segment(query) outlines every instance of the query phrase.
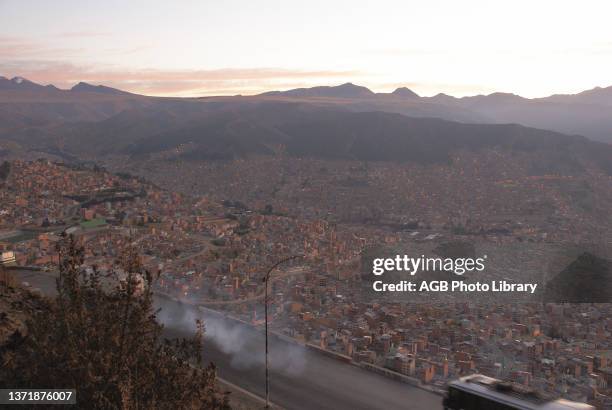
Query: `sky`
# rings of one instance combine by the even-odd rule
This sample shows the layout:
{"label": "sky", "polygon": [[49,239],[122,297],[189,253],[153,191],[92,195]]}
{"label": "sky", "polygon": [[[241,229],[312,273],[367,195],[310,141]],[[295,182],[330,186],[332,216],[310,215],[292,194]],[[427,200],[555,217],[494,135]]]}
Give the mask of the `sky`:
{"label": "sky", "polygon": [[539,97],[559,93],[573,93],[599,86],[612,86],[612,5],[610,1],[521,0],[505,1],[486,0],[320,1],[224,0],[128,1],[0,0],[0,75],[7,77],[21,76],[37,82],[67,88],[80,81],[102,84],[148,95],[189,96],[252,94],[267,91],[351,82],[366,86],[377,92],[388,92],[403,85],[422,95],[434,95],[441,92],[457,96],[505,92],[511,92],[527,97]]}

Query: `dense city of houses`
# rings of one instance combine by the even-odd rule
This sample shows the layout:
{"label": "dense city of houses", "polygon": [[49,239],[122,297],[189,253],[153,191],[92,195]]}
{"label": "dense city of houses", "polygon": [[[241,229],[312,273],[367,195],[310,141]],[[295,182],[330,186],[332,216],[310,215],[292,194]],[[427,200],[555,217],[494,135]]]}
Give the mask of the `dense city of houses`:
{"label": "dense city of houses", "polygon": [[560,172],[554,175],[540,173],[531,166],[526,154],[517,154],[511,159],[499,152],[492,150],[477,153],[461,152],[454,154],[451,164],[422,165],[413,163],[365,162],[276,156],[240,159],[225,162],[179,161],[153,161],[154,166],[136,161],[117,160],[111,164],[114,169],[122,169],[150,178],[161,186],[185,193],[202,193],[217,201],[229,198],[240,201],[257,210],[269,204],[278,212],[304,219],[323,219],[337,223],[379,226],[411,226],[417,222],[420,228],[449,229],[472,235],[488,235],[500,240],[563,241],[570,237],[577,242],[592,242],[594,234],[612,240],[612,222],[608,217],[608,208],[612,198],[612,177],[593,171],[580,175]]}
{"label": "dense city of houses", "polygon": [[[449,209],[450,221],[439,216],[443,210],[426,205],[440,198],[427,198],[417,182],[422,176],[411,176],[415,205],[424,209],[416,220],[391,219],[389,225],[342,223],[313,211],[309,218],[292,215],[282,205],[278,208],[255,201],[256,206],[167,191],[129,175],[116,175],[97,169],[70,166],[40,160],[32,162],[12,161],[10,176],[0,183],[0,248],[3,264],[54,270],[59,258],[55,245],[63,231],[74,235],[85,247],[85,264],[107,272],[114,269],[121,250],[131,245],[137,249],[146,268],[159,273],[156,290],[226,311],[257,326],[263,320],[263,272],[281,257],[303,255],[279,268],[270,280],[272,326],[275,331],[380,371],[392,372],[420,384],[441,387],[450,380],[466,374],[479,373],[515,381],[544,394],[609,406],[612,399],[612,309],[610,305],[519,304],[425,303],[364,298],[363,287],[370,281],[362,254],[373,246],[408,247],[412,249],[432,249],[438,242],[477,232],[484,247],[507,243],[543,243],[572,230],[567,227],[582,221],[564,198],[558,198],[557,216],[565,221],[560,228],[552,221],[524,218],[519,222],[479,215],[491,207],[507,206],[509,213],[526,214],[524,206],[541,209],[537,201],[555,199],[546,177],[525,179],[519,184],[514,180],[498,178],[507,195],[492,195],[499,205],[481,204],[492,192],[472,191],[474,206],[459,213]],[[545,196],[534,195],[531,204],[505,204],[516,190],[545,191]],[[439,195],[460,195],[460,190],[440,186]],[[378,173],[383,181],[385,169],[369,169],[370,175]],[[305,185],[301,191],[315,190],[317,185]],[[394,202],[393,195],[383,200]],[[553,184],[573,183],[564,180]]]}

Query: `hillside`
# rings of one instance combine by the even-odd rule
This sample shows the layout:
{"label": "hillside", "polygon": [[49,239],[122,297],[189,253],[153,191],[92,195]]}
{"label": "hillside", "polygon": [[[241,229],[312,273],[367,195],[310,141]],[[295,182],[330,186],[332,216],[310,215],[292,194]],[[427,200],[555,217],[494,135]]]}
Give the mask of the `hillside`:
{"label": "hillside", "polygon": [[[70,90],[59,89],[52,85],[44,86],[19,77],[11,79],[0,77],[0,119],[8,118],[27,119],[21,127],[37,127],[73,121],[95,121],[102,120],[128,109],[147,106],[152,103],[154,99],[102,86],[95,86],[81,82]],[[0,136],[8,130],[11,130],[4,121],[0,121]]]}
{"label": "hillside", "polygon": [[367,94],[364,90],[356,91],[364,87],[353,86],[351,94],[341,92],[348,86],[344,85],[335,87],[318,87],[266,93],[269,96],[299,97],[303,100],[326,97],[344,98],[343,105],[349,109],[360,111],[376,110],[399,113],[411,116],[429,116],[452,120],[468,122],[501,123],[515,123],[538,128],[548,129],[567,134],[577,134],[601,141],[612,142],[612,87],[603,88],[599,87],[575,94],[559,95],[531,99],[508,93],[496,93],[458,98],[441,93],[432,97],[421,97],[408,88],[401,87],[390,93]]}
{"label": "hillside", "polygon": [[[182,160],[206,159],[223,160],[259,155],[275,155],[281,152],[297,157],[369,161],[390,161],[426,163],[447,163],[454,152],[460,151],[479,152],[484,149],[498,149],[504,152],[535,152],[541,154],[533,165],[537,173],[577,173],[591,167],[612,175],[612,147],[583,138],[546,130],[564,128],[563,120],[580,129],[580,107],[590,107],[581,118],[594,126],[604,126],[611,116],[597,120],[606,110],[595,109],[593,104],[612,104],[608,89],[601,89],[570,96],[553,96],[546,99],[529,100],[516,95],[499,93],[458,99],[450,96],[420,97],[408,88],[400,88],[391,93],[374,93],[366,88],[349,83],[333,87],[327,86],[268,93],[251,97],[217,97],[198,99],[160,98],[141,96],[108,87],[80,82],[69,90],[40,85],[18,77],[12,79],[0,78],[0,149],[6,153],[18,146],[23,149],[47,152],[67,158],[80,157],[100,159],[107,156],[128,155],[137,158],[153,154],[165,153]],[[566,112],[559,121],[549,124],[541,118],[555,119],[560,103]],[[518,123],[536,123],[540,129],[526,127]],[[514,123],[493,124],[507,118]]]}
{"label": "hillside", "polygon": [[349,83],[336,86],[321,86],[283,91],[272,91],[253,96],[190,98],[163,98],[138,95],[101,85],[94,85],[82,82],[67,90],[58,89],[52,85],[40,85],[20,77],[11,79],[0,77],[0,138],[12,135],[17,131],[27,135],[48,133],[47,128],[70,122],[94,122],[106,120],[125,111],[150,109],[162,112],[179,110],[199,115],[223,107],[237,110],[246,105],[269,104],[287,105],[296,104],[316,108],[356,112],[360,113],[377,111],[400,114],[412,117],[428,117],[468,123],[513,123],[580,136],[612,143],[612,87],[597,88],[572,95],[553,95],[549,97],[530,99],[507,93],[497,93],[458,98],[443,94],[432,97],[422,97],[406,87],[401,87],[390,93],[375,93],[365,87]]}
{"label": "hillside", "polygon": [[244,158],[253,155],[274,155],[281,150],[295,157],[368,161],[383,161],[429,163],[447,163],[454,152],[462,151],[477,152],[486,149],[497,149],[507,152],[540,152],[539,173],[570,173],[581,172],[587,167],[597,168],[612,175],[612,147],[583,138],[510,124],[466,124],[430,118],[412,118],[384,112],[369,112],[359,113],[315,107],[306,104],[269,102],[245,104],[240,107],[204,104],[201,112],[192,113],[178,110],[154,110],[146,109],[127,111],[101,122],[68,125],[53,130],[53,138],[38,139],[37,143],[63,149],[73,155],[129,155],[136,157],[165,152],[183,160]]}
{"label": "hillside", "polygon": [[612,302],[612,265],[609,261],[586,252],[582,254],[561,272],[546,284],[545,296],[545,301],[552,302],[577,303],[608,303]]}

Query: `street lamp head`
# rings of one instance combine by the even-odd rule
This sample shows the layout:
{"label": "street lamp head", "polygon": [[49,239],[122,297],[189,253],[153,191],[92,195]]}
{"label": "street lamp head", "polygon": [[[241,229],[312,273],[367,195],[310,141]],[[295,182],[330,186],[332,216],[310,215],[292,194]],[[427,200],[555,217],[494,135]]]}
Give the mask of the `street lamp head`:
{"label": "street lamp head", "polygon": [[270,267],[262,280],[262,282],[267,282],[271,273],[275,268],[284,263],[294,259],[306,257],[302,254],[297,254],[288,257],[282,258],[284,259],[279,260]]}

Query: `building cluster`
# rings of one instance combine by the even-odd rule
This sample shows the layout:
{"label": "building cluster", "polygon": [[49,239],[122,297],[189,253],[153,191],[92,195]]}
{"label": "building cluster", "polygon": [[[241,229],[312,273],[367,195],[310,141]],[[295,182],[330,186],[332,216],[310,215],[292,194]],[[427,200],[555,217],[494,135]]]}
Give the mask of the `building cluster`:
{"label": "building cluster", "polygon": [[536,391],[545,397],[561,397],[596,404],[603,408],[612,404],[612,340],[610,332],[612,324],[612,308],[609,304],[591,305],[550,304],[480,305],[466,303],[450,304],[400,303],[359,303],[337,293],[340,289],[324,277],[313,275],[306,282],[294,284],[292,295],[285,303],[277,303],[273,312],[274,328],[290,336],[342,355],[349,356],[353,361],[364,362],[413,378],[414,382],[442,387],[449,381],[465,375],[479,373],[519,383]]}
{"label": "building cluster", "polygon": [[[530,156],[538,153],[517,153],[511,158],[495,149],[481,152],[458,152],[446,163],[423,165],[411,162],[404,163],[368,162],[298,158],[283,155],[223,162],[184,161],[179,164],[162,163],[154,169],[146,168],[146,175],[162,186],[188,193],[201,192],[218,201],[230,198],[257,210],[271,205],[274,210],[303,219],[323,219],[344,224],[376,225],[400,228],[417,224],[420,229],[446,230],[473,236],[486,236],[500,240],[547,241],[564,241],[568,236],[579,242],[591,241],[594,233],[610,238],[612,223],[600,216],[607,214],[612,195],[612,177],[592,172],[574,175],[560,164],[558,174],[545,174],[534,168]],[[124,164],[139,173],[138,165]]]}
{"label": "building cluster", "polygon": [[[612,314],[610,305],[585,305],[525,304],[413,303],[363,295],[369,272],[363,255],[374,247],[408,250],[417,256],[432,250],[439,241],[479,237],[478,252],[489,253],[501,270],[520,264],[529,276],[540,268],[529,264],[546,256],[551,238],[570,234],[587,220],[553,185],[575,184],[571,178],[517,177],[514,170],[492,176],[498,183],[481,185],[476,182],[487,173],[486,160],[481,168],[467,167],[461,175],[433,175],[413,165],[390,167],[365,165],[352,170],[349,180],[318,164],[302,160],[285,166],[278,190],[279,203],[269,204],[254,197],[246,207],[242,202],[182,194],[159,188],[140,179],[89,168],[71,167],[46,161],[25,162],[15,161],[0,191],[0,239],[1,263],[54,270],[58,260],[56,245],[63,232],[73,234],[85,249],[85,264],[106,272],[117,269],[123,250],[134,247],[146,269],[159,274],[156,291],[222,309],[258,326],[263,320],[264,275],[268,268],[284,257],[301,255],[273,272],[270,280],[272,329],[370,367],[399,374],[423,384],[441,386],[459,376],[475,373],[513,380],[547,395],[608,405],[612,396]],[[303,167],[316,176],[294,187]],[[362,185],[380,187],[379,195],[365,195]],[[292,209],[286,190],[296,191],[297,203]],[[554,211],[543,218],[542,208],[550,205]],[[516,197],[531,197],[533,201],[516,201]],[[327,193],[339,184],[345,188]],[[407,218],[403,206],[415,217]],[[467,189],[456,189],[458,181]],[[331,216],[320,213],[331,208]]]}

